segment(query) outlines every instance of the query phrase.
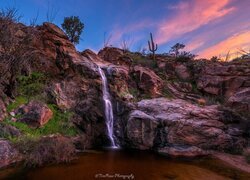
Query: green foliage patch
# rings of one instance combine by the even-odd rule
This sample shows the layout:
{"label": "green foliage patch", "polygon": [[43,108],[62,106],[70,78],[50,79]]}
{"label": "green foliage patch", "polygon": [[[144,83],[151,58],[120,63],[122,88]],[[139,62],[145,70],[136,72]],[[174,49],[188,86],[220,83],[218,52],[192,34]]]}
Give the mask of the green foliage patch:
{"label": "green foliage patch", "polygon": [[10,112],[20,106],[20,105],[28,103],[28,99],[26,97],[22,96],[18,96],[15,100],[14,102],[10,103],[7,107],[7,112]]}
{"label": "green foliage patch", "polygon": [[[42,127],[38,128],[30,128],[27,124],[20,122],[15,122],[11,120],[11,117],[6,118],[3,122],[4,123],[15,127],[21,131],[23,135],[23,137],[38,138],[42,136],[53,134],[57,134],[57,133],[68,136],[74,136],[78,133],[77,130],[73,124],[70,120],[72,116],[72,113],[68,111],[64,112],[60,111],[56,106],[57,105],[49,105],[50,108],[53,112],[53,118],[46,124]],[[10,140],[14,141],[17,139],[15,138],[10,138]]]}
{"label": "green foliage patch", "polygon": [[19,95],[23,96],[29,99],[30,99],[42,94],[44,91],[47,80],[47,77],[42,73],[36,72],[32,72],[31,74],[27,76],[21,75],[17,78],[18,84],[18,91]]}

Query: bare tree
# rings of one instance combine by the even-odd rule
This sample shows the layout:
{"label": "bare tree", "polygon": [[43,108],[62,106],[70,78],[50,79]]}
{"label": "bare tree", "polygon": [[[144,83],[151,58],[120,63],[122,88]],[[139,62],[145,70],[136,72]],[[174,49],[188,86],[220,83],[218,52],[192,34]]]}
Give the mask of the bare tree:
{"label": "bare tree", "polygon": [[59,9],[57,8],[55,8],[55,6],[50,4],[50,2],[48,2],[48,8],[46,14],[46,18],[47,22],[52,22],[50,23],[54,22],[55,19],[59,11]]}
{"label": "bare tree", "polygon": [[225,61],[229,61],[230,59],[230,50],[229,50],[225,58]]}
{"label": "bare tree", "polygon": [[104,32],[104,37],[103,42],[104,48],[110,46],[110,42],[112,37],[112,34],[107,34],[107,32]]}
{"label": "bare tree", "polygon": [[[17,76],[24,72],[28,74],[32,65],[34,61],[34,57],[35,49],[29,44],[34,37],[36,35],[32,32],[28,32],[24,38],[16,38],[15,33],[17,32],[14,30],[19,28],[18,24],[12,22],[14,19],[4,18],[3,19],[1,15],[0,20],[0,42],[1,48],[0,55],[0,67],[3,71],[0,74],[0,86],[5,86],[4,90],[5,94],[11,97],[14,97],[13,93],[15,92],[16,80]],[[14,16],[7,16],[10,17]]]}
{"label": "bare tree", "polygon": [[237,52],[241,54],[241,58],[244,59],[245,58],[249,58],[250,56],[250,49],[248,52],[242,49],[243,48],[239,49],[238,47],[239,52]]}
{"label": "bare tree", "polygon": [[18,9],[15,7],[10,7],[0,10],[0,19],[5,21],[5,22],[9,21],[10,22],[19,22],[22,17],[22,15],[20,15]]}
{"label": "bare tree", "polygon": [[128,52],[130,49],[134,41],[134,40],[129,37],[126,38],[124,37],[121,42],[120,46],[121,48],[124,52]]}
{"label": "bare tree", "polygon": [[30,19],[30,26],[34,26],[32,27],[36,26],[39,15],[39,11],[38,9],[36,16],[34,18]]}

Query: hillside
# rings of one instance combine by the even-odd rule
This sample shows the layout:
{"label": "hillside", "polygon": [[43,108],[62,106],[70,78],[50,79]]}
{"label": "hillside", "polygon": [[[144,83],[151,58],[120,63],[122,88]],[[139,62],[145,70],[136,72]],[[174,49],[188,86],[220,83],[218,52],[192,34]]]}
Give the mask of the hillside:
{"label": "hillside", "polygon": [[[103,100],[103,81],[101,77],[99,67],[104,71],[110,96],[113,115],[113,131],[112,136],[116,145],[123,148],[145,150],[150,150],[172,156],[196,157],[211,154],[215,151],[237,154],[242,154],[249,144],[250,128],[250,59],[241,59],[229,62],[215,62],[204,60],[178,59],[162,55],[156,55],[156,61],[149,56],[112,47],[106,47],[96,54],[90,50],[78,52],[63,31],[54,24],[46,23],[40,26],[32,27],[17,23],[0,21],[0,138],[0,168],[15,162],[24,160],[33,165],[40,165],[53,162],[62,162],[69,161],[77,151],[103,147],[111,144],[107,131],[107,117]],[[50,153],[52,150],[58,152],[57,157]]]}

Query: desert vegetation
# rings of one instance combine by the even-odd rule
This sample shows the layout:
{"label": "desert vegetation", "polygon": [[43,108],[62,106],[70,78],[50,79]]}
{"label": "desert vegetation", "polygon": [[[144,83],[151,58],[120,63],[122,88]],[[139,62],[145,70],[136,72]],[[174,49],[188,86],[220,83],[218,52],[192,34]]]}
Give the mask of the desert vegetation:
{"label": "desert vegetation", "polygon": [[[121,146],[129,149],[150,150],[171,156],[195,157],[208,155],[210,151],[217,151],[244,155],[249,163],[249,154],[244,154],[244,149],[248,147],[249,134],[249,65],[248,52],[244,52],[240,58],[225,62],[219,57],[215,56],[210,59],[198,59],[198,56],[186,50],[184,43],[177,43],[164,53],[159,53],[160,46],[156,41],[151,32],[147,48],[140,52],[134,52],[132,46],[133,38],[124,38],[120,43],[120,48],[111,47],[111,34],[104,34],[103,48],[97,54],[88,49],[80,53],[75,46],[80,43],[85,25],[78,16],[65,17],[61,25],[62,29],[54,24],[48,22],[37,26],[37,16],[33,19],[29,26],[19,23],[20,17],[17,9],[7,9],[0,11],[0,127],[0,137],[6,142],[11,144],[20,155],[26,166],[41,166],[48,164],[68,162],[74,159],[77,149],[104,147],[110,140],[106,131],[107,112],[103,103],[107,102],[102,97],[111,99],[107,106],[113,111],[109,116],[113,118],[114,138]],[[54,9],[50,9],[47,15],[47,20],[53,22],[55,18]],[[104,93],[103,86],[104,82],[107,86]],[[104,73],[105,79],[100,71]]]}

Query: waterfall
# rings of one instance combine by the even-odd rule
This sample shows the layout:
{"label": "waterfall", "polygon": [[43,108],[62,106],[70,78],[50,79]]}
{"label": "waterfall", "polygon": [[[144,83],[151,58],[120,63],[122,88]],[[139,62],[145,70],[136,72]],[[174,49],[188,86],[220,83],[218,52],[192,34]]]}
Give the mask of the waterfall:
{"label": "waterfall", "polygon": [[103,99],[105,107],[105,114],[106,124],[108,132],[109,140],[110,138],[112,148],[117,148],[117,147],[114,140],[113,127],[113,123],[114,119],[113,114],[113,110],[110,95],[108,89],[107,79],[103,70],[99,67],[98,68],[99,74],[101,75],[102,81],[102,85]]}

